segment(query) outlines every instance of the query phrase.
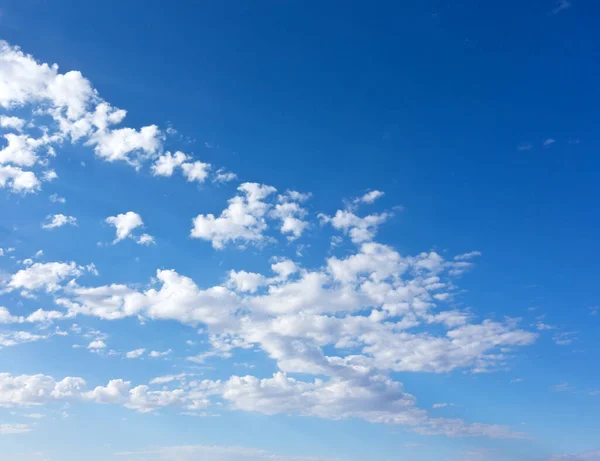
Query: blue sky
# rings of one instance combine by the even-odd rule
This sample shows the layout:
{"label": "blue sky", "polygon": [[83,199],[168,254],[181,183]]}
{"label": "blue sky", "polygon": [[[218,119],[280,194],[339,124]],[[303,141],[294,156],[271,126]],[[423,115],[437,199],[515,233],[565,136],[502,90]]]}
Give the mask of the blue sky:
{"label": "blue sky", "polygon": [[19,461],[142,461],[429,461],[600,461],[599,289],[598,284],[600,164],[597,5],[590,1],[528,2],[250,2],[100,2],[3,2],[0,8],[0,268],[0,440],[3,459]]}

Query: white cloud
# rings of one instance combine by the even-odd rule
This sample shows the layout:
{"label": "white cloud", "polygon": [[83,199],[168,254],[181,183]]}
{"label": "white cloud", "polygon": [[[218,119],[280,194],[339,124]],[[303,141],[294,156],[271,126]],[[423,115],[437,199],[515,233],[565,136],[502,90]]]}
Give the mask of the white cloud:
{"label": "white cloud", "polygon": [[155,244],[156,244],[154,237],[146,233],[145,233],[141,235],[137,241],[138,244],[148,246]]}
{"label": "white cloud", "polygon": [[384,196],[384,192],[377,190],[373,190],[371,191],[366,193],[361,197],[357,198],[354,203],[361,203],[372,204],[378,199]]}
{"label": "white cloud", "polygon": [[13,129],[17,131],[21,131],[25,125],[26,121],[20,118],[14,116],[10,116],[0,115],[0,127],[4,128]]}
{"label": "white cloud", "polygon": [[145,353],[146,349],[144,348],[140,348],[127,352],[125,355],[126,358],[131,359],[139,358],[140,357]]}
{"label": "white cloud", "polygon": [[[8,347],[15,346],[21,344],[34,342],[42,340],[48,338],[48,335],[44,335],[36,334],[26,331],[9,331],[5,332],[0,332],[0,348],[4,347]],[[2,406],[1,397],[0,399],[0,406]]]}
{"label": "white cloud", "polygon": [[44,229],[52,229],[68,225],[77,226],[77,219],[72,216],[67,216],[63,214],[56,214],[47,216],[46,220],[47,221],[40,226]]}
{"label": "white cloud", "polygon": [[189,183],[195,181],[200,183],[204,182],[208,175],[211,165],[207,163],[205,163],[198,161],[191,163],[185,163],[181,165],[183,173]]}
{"label": "white cloud", "polygon": [[459,261],[471,260],[473,258],[482,256],[482,253],[479,251],[470,251],[472,252],[465,253],[454,257],[454,260]]}
{"label": "white cloud", "polygon": [[239,292],[248,292],[253,293],[257,291],[257,289],[265,284],[266,280],[264,276],[260,274],[243,271],[237,272],[232,270],[229,274],[229,279],[226,285]]}
{"label": "white cloud", "polygon": [[58,177],[57,173],[53,170],[48,170],[43,172],[42,179],[43,181],[48,182],[49,182],[59,178]]}
{"label": "white cloud", "polygon": [[104,349],[107,347],[106,343],[102,340],[94,340],[88,344],[87,348],[91,350],[99,350]]}
{"label": "white cloud", "polygon": [[193,227],[190,234],[191,238],[198,238],[210,241],[215,249],[222,249],[227,242],[252,243],[256,244],[266,241],[263,232],[268,228],[264,217],[268,210],[269,205],[263,201],[277,190],[273,187],[254,183],[244,183],[237,188],[242,193],[229,200],[229,205],[218,218],[212,214],[196,216],[193,221]]}
{"label": "white cloud", "polygon": [[355,243],[360,243],[372,240],[376,234],[378,226],[387,221],[392,215],[389,213],[385,213],[369,215],[363,218],[358,217],[352,212],[348,210],[338,210],[333,217],[322,214],[319,217],[323,223],[330,223],[336,229],[341,230],[350,235],[351,240]]}
{"label": "white cloud", "polygon": [[217,183],[224,183],[232,181],[237,179],[237,175],[234,173],[230,172],[223,168],[219,168],[216,172],[213,181]]}
{"label": "white cloud", "polygon": [[173,270],[157,270],[156,280],[161,285],[159,290],[153,288],[140,292],[123,285],[113,285],[94,288],[72,287],[69,294],[75,298],[74,302],[62,297],[57,302],[67,308],[73,314],[93,315],[105,319],[119,319],[132,316],[138,316],[153,319],[172,319],[188,324],[194,324],[203,323],[209,325],[219,325],[230,321],[232,313],[238,306],[237,296],[224,287],[215,287],[204,290],[199,289],[191,279],[182,276]]}
{"label": "white cloud", "polygon": [[36,192],[40,187],[41,183],[32,171],[27,171],[23,170],[19,167],[15,167],[8,165],[4,166],[0,165],[0,187],[3,188],[8,187],[14,192],[23,194]]}
{"label": "white cloud", "polygon": [[433,409],[445,408],[446,407],[450,405],[447,403],[434,403],[432,406]]}
{"label": "white cloud", "polygon": [[91,136],[88,142],[89,145],[93,145],[97,155],[108,162],[123,161],[136,167],[140,167],[145,160],[152,158],[159,152],[162,146],[162,134],[156,125],[141,127],[140,131],[130,128],[123,128],[105,131],[98,131]]}
{"label": "white cloud", "polygon": [[547,147],[555,143],[556,141],[556,140],[552,138],[547,138],[549,139],[544,140],[543,144],[546,148]]}
{"label": "white cloud", "polygon": [[308,227],[310,224],[302,219],[308,214],[305,209],[300,206],[300,202],[307,200],[311,194],[305,194],[295,191],[288,191],[278,197],[278,202],[270,212],[270,216],[281,221],[280,233],[284,234],[288,234],[288,240],[292,241],[298,239]]}
{"label": "white cloud", "polygon": [[156,163],[152,167],[152,171],[155,176],[171,176],[176,168],[181,166],[190,157],[182,152],[178,151],[171,155],[171,152],[167,152],[156,160]]}
{"label": "white cloud", "polygon": [[167,152],[158,158],[152,167],[153,175],[158,176],[172,176],[176,168],[180,168],[184,176],[188,182],[196,181],[200,183],[205,181],[211,168],[210,164],[199,161],[192,161],[192,157],[182,152],[178,151],[173,154]]}
{"label": "white cloud", "polygon": [[116,229],[116,237],[113,243],[116,243],[130,236],[133,230],[144,225],[143,221],[140,215],[132,211],[129,211],[123,214],[120,214],[106,218],[105,222],[115,227]]}
{"label": "white cloud", "polygon": [[62,204],[66,203],[66,199],[63,197],[62,197],[55,193],[49,196],[49,200],[54,203],[62,203]]}
{"label": "white cloud", "polygon": [[85,270],[82,266],[77,266],[75,262],[64,263],[60,262],[51,262],[47,263],[35,263],[11,276],[7,286],[9,290],[19,289],[32,290],[37,290],[43,288],[48,292],[53,292],[58,290],[61,282],[68,278],[76,278],[82,275]]}
{"label": "white cloud", "polygon": [[165,357],[171,354],[173,350],[169,349],[168,350],[162,351],[150,351],[149,356],[153,358],[160,358]]}

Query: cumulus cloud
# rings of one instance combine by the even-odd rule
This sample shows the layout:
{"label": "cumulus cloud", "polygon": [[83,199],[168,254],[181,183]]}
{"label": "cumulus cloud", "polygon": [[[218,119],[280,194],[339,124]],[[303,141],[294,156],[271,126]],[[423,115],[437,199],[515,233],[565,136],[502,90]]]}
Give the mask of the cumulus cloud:
{"label": "cumulus cloud", "polygon": [[264,217],[270,206],[263,200],[276,191],[274,187],[253,183],[244,183],[237,188],[241,194],[229,199],[229,205],[218,218],[212,214],[196,216],[193,221],[193,227],[190,234],[191,237],[210,241],[215,249],[222,249],[227,242],[252,243],[256,244],[264,242],[265,238],[263,232],[268,228]]}
{"label": "cumulus cloud", "polygon": [[46,292],[55,292],[60,288],[60,284],[68,278],[74,279],[80,276],[86,271],[93,272],[91,267],[86,268],[79,266],[74,262],[50,262],[46,263],[35,263],[24,269],[20,270],[11,276],[7,285],[8,290],[22,289],[31,291],[38,290],[43,288]]}
{"label": "cumulus cloud", "polygon": [[392,215],[388,213],[375,214],[360,218],[351,211],[347,210],[338,210],[334,216],[329,216],[322,214],[318,215],[322,223],[329,223],[336,229],[341,230],[350,236],[351,240],[355,243],[360,243],[372,240],[376,234],[378,226],[387,221]]}
{"label": "cumulus cloud", "polygon": [[4,166],[0,165],[0,188],[9,188],[12,192],[25,194],[35,192],[39,190],[41,185],[40,181],[33,172],[24,170],[19,167],[15,167],[8,165]]}
{"label": "cumulus cloud", "polygon": [[54,229],[60,227],[67,226],[65,225],[77,226],[77,219],[72,216],[67,216],[63,214],[56,214],[47,216],[46,220],[47,221],[40,226],[44,229]]}
{"label": "cumulus cloud", "polygon": [[12,129],[17,131],[21,131],[25,125],[26,121],[18,117],[12,116],[0,115],[0,127],[5,128]]}
{"label": "cumulus cloud", "polygon": [[110,225],[114,226],[116,230],[116,236],[113,242],[115,244],[129,237],[134,238],[138,244],[145,245],[147,246],[155,243],[154,238],[150,235],[145,233],[136,238],[134,237],[133,232],[136,229],[144,226],[144,222],[139,214],[132,211],[129,211],[123,214],[120,214],[106,218],[105,222]]}

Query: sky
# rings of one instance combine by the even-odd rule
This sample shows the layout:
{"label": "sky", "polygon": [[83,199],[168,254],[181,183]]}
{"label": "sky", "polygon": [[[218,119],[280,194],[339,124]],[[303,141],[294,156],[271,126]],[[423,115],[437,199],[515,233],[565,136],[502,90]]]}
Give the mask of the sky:
{"label": "sky", "polygon": [[229,1],[225,2],[88,2],[3,0],[0,13],[0,460],[14,461],[228,461],[600,461],[600,304],[599,275],[600,120],[598,3],[585,0],[364,2]]}

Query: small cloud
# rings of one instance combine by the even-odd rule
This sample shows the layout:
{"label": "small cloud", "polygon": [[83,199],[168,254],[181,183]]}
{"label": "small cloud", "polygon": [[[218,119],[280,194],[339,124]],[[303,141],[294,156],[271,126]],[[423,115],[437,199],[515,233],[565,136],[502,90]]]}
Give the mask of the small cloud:
{"label": "small cloud", "polygon": [[213,182],[218,183],[224,183],[232,181],[237,179],[237,175],[234,173],[230,172],[223,168],[219,168],[216,172],[214,178],[213,177]]}
{"label": "small cloud", "polygon": [[49,196],[49,200],[54,203],[60,203],[64,204],[66,201],[67,200],[63,197],[62,197],[55,193]]}
{"label": "small cloud", "polygon": [[453,404],[445,403],[434,403],[432,406],[432,408],[436,409],[440,408],[444,408],[449,406],[453,406]]}
{"label": "small cloud", "polygon": [[510,382],[511,384],[520,383],[524,381],[524,379],[522,378],[517,378],[510,380]]}
{"label": "small cloud", "polygon": [[359,203],[372,204],[378,199],[384,196],[384,192],[377,190],[373,190],[371,191],[366,193],[362,196],[354,200],[354,203]]}
{"label": "small cloud", "polygon": [[576,332],[563,332],[561,333],[557,333],[553,338],[555,344],[560,345],[569,345],[574,341],[577,339],[576,334]]}
{"label": "small cloud", "polygon": [[144,348],[140,348],[127,352],[124,356],[128,359],[133,359],[141,357],[145,352],[147,350]]}
{"label": "small cloud", "polygon": [[543,146],[546,147],[548,147],[556,142],[556,140],[552,138],[548,138],[543,142]]}
{"label": "small cloud", "polygon": [[550,325],[546,324],[542,322],[537,322],[535,326],[538,331],[551,330],[555,328]]}
{"label": "small cloud", "polygon": [[141,235],[137,241],[138,244],[148,246],[157,244],[156,243],[154,237],[146,233],[145,233]]}
{"label": "small cloud", "polygon": [[43,181],[48,182],[52,181],[58,178],[58,177],[57,173],[53,170],[48,170],[44,172],[43,171],[42,179]]}
{"label": "small cloud", "polygon": [[482,256],[482,253],[479,251],[472,251],[470,252],[458,255],[454,257],[454,260],[458,261],[462,261],[469,260],[473,258]]}
{"label": "small cloud", "polygon": [[564,10],[566,10],[572,7],[572,3],[568,0],[558,0],[555,7],[552,11],[552,13],[556,15],[557,14]]}
{"label": "small cloud", "polygon": [[553,388],[550,388],[555,392],[565,392],[572,389],[572,387],[566,382],[564,382],[551,387]]}
{"label": "small cloud", "polygon": [[522,151],[528,151],[532,149],[533,147],[534,146],[530,143],[521,143],[517,148],[517,150]]}
{"label": "small cloud", "polygon": [[164,357],[172,353],[172,351],[173,350],[169,349],[165,351],[151,351],[149,355],[151,356],[149,357],[157,358]]}
{"label": "small cloud", "polygon": [[90,342],[87,348],[92,351],[98,351],[106,348],[107,346],[105,342],[101,340],[95,340],[91,342]]}
{"label": "small cloud", "polygon": [[41,224],[43,229],[52,229],[68,225],[77,226],[77,219],[72,216],[67,216],[63,214],[56,214],[54,215],[50,215],[46,217],[46,222]]}

